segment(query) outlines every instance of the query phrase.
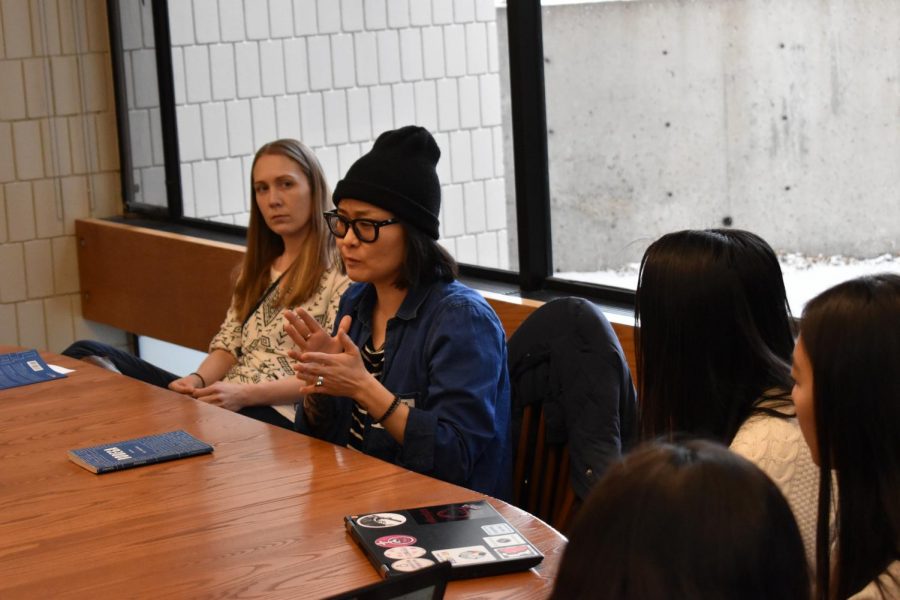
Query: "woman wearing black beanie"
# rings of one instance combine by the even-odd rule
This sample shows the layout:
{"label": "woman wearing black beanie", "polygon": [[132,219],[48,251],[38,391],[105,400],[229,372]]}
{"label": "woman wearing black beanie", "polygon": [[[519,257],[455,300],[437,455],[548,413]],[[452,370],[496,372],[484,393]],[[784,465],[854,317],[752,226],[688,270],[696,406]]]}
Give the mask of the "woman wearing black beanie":
{"label": "woman wearing black beanie", "polygon": [[330,335],[302,310],[286,313],[286,329],[301,350],[292,354],[306,399],[296,418],[298,430],[440,479],[502,498],[508,496],[511,464],[509,436],[509,388],[505,334],[495,313],[478,293],[456,281],[456,263],[436,241],[439,236],[440,184],[435,168],[441,154],[432,136],[424,128],[410,126],[381,134],[370,151],[355,162],[335,188],[333,198],[336,210],[325,214],[350,278],[355,282],[343,296],[334,335]]}

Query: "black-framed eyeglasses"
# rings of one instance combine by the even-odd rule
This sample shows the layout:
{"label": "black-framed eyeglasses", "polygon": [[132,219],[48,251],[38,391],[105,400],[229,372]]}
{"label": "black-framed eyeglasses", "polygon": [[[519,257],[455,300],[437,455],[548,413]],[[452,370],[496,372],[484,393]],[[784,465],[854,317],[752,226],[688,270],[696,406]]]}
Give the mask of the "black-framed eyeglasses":
{"label": "black-framed eyeglasses", "polygon": [[372,243],[377,241],[380,228],[386,226],[401,222],[396,218],[378,221],[366,218],[349,219],[342,215],[334,211],[329,211],[324,213],[325,220],[331,233],[336,237],[343,239],[351,227],[356,237],[360,242],[367,243]]}

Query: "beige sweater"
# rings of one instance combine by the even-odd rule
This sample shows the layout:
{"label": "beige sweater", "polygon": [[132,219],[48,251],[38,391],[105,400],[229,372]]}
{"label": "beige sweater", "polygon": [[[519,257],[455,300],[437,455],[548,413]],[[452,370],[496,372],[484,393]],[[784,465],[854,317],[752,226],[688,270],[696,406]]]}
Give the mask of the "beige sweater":
{"label": "beige sweater", "polygon": [[796,418],[782,418],[766,415],[753,415],[742,425],[731,444],[731,449],[757,465],[775,482],[786,498],[793,512],[802,536],[808,562],[811,566],[815,565],[816,526],[819,479],[819,468],[813,461],[808,447],[803,437]]}

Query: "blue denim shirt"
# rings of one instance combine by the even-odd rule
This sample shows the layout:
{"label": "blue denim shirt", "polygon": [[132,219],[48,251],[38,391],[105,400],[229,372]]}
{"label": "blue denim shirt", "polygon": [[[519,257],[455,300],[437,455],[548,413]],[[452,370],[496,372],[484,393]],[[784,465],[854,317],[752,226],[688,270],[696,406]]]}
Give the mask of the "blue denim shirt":
{"label": "blue denim shirt", "polygon": [[[510,400],[506,342],[504,332],[497,316],[480,294],[458,282],[438,282],[421,289],[410,289],[395,317],[388,322],[384,347],[385,359],[381,384],[411,406],[402,447],[379,425],[373,425],[371,417],[366,419],[363,444],[365,453],[417,472],[501,498],[508,498],[511,479]],[[360,348],[370,336],[375,290],[370,284],[352,284],[342,298],[336,325],[345,314],[353,317],[349,336]],[[349,437],[353,399],[334,396],[335,412],[333,420],[318,430],[319,437],[340,445],[346,445]],[[296,421],[298,432],[311,432],[300,408]]]}

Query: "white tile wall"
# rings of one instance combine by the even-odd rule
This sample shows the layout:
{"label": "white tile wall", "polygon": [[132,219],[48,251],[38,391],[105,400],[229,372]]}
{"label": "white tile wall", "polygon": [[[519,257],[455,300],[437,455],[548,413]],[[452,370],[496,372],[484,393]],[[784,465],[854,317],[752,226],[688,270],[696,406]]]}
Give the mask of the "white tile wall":
{"label": "white tile wall", "polygon": [[367,88],[348,90],[347,97],[349,118],[350,140],[360,142],[371,140],[373,135],[370,114],[370,100]]}
{"label": "white tile wall", "polygon": [[299,100],[297,96],[281,96],[276,99],[276,115],[278,138],[287,138],[302,139],[300,123]]}
{"label": "white tile wall", "polygon": [[[76,218],[114,214],[121,211],[113,109],[110,99],[111,78],[104,2],[69,2],[0,0],[2,35],[0,39],[0,213],[0,344],[14,344],[60,351],[75,338],[80,303],[73,305],[79,291],[74,224]],[[139,19],[125,30],[126,44],[141,49],[143,33]],[[107,328],[97,338],[119,345],[125,342],[123,333]]]}
{"label": "white tile wall", "polygon": [[205,158],[221,158],[228,155],[228,140],[226,112],[225,103],[210,103],[201,105],[202,135]]}
{"label": "white tile wall", "polygon": [[334,77],[333,85],[337,88],[347,88],[356,85],[353,35],[335,35],[331,37],[331,44],[332,66]]}
{"label": "white tile wall", "polygon": [[245,40],[244,16],[242,0],[219,0],[218,9],[218,13],[221,37],[222,42],[235,42]]}
{"label": "white tile wall", "polygon": [[275,110],[273,98],[255,98],[251,100],[251,110],[253,122],[254,148],[258,148],[265,143],[273,140],[277,138],[277,129],[275,119]]}
{"label": "white tile wall", "polygon": [[217,0],[194,0],[193,5],[195,36],[196,43],[203,44],[218,42],[220,39],[218,4]]}
{"label": "white tile wall", "polygon": [[299,36],[306,35],[312,35],[318,33],[316,0],[293,0],[294,29],[295,35]]}
{"label": "white tile wall", "polygon": [[283,43],[285,67],[285,85],[287,93],[291,94],[295,94],[308,91],[309,87],[308,62],[307,58],[306,41],[302,38],[287,39]]}
{"label": "white tile wall", "polygon": [[341,24],[340,9],[340,3],[335,0],[317,0],[318,28],[319,33],[334,33],[340,31]]}
{"label": "white tile wall", "polygon": [[465,228],[467,233],[478,234],[486,229],[486,220],[484,200],[484,188],[482,183],[476,181],[464,184],[463,189],[465,220]]}
{"label": "white tile wall", "polygon": [[227,127],[229,139],[229,151],[231,156],[247,155],[255,152],[252,136],[252,125],[250,109],[250,102],[246,100],[234,100],[226,104],[227,122]]}
{"label": "white tile wall", "polygon": [[236,64],[233,44],[217,44],[210,46],[210,55],[212,95],[213,100],[230,100],[236,97],[237,91],[235,73]]}
{"label": "white tile wall", "polygon": [[262,76],[262,91],[263,95],[268,96],[281,95],[285,93],[285,63],[284,58],[283,45],[280,40],[260,41],[260,61]]}
{"label": "white tile wall", "polygon": [[364,0],[365,23],[368,30],[377,30],[387,28],[387,21],[386,0]]}
{"label": "white tile wall", "polygon": [[369,86],[379,84],[377,44],[377,34],[373,32],[363,32],[354,35],[354,40],[356,71],[356,81],[359,86]]}
{"label": "white tile wall", "polygon": [[32,186],[31,182],[17,182],[6,185],[5,189],[6,207],[6,215],[8,226],[8,241],[19,242],[35,238],[36,234]]}
{"label": "white tile wall", "polygon": [[230,158],[218,161],[219,188],[221,193],[221,212],[225,214],[236,214],[244,211],[244,197],[246,194],[242,171],[241,158]]}
{"label": "white tile wall", "polygon": [[291,37],[294,32],[293,23],[292,4],[291,0],[269,0],[270,33],[272,38],[284,38]]}
{"label": "white tile wall", "polygon": [[[269,17],[268,13],[267,0],[245,0],[244,5],[244,12],[246,31],[248,39],[255,40],[269,39]],[[173,4],[170,0],[169,5]]]}
{"label": "white tile wall", "polygon": [[432,18],[434,24],[449,24],[454,21],[453,10],[453,0],[433,0],[433,5]]}
{"label": "white tile wall", "polygon": [[342,29],[349,32],[363,30],[365,26],[364,21],[363,4],[362,0],[341,0]]}
{"label": "white tile wall", "polygon": [[422,30],[422,39],[424,67],[424,77],[431,79],[444,77],[445,69],[444,42],[443,31],[442,27],[428,27]]}
{"label": "white tile wall", "polygon": [[393,28],[404,28],[409,26],[410,20],[409,0],[388,0],[387,4],[388,8],[388,25]]}
{"label": "white tile wall", "polygon": [[410,24],[413,26],[426,26],[431,25],[431,5],[429,1],[414,1],[409,4],[410,14]]}
{"label": "white tile wall", "polygon": [[337,145],[345,143],[349,140],[349,134],[347,118],[347,109],[346,96],[343,91],[336,90],[323,93],[323,98],[325,121],[326,142],[330,145]]}
{"label": "white tile wall", "polygon": [[[237,172],[247,181],[249,160],[259,145],[277,137],[299,137],[317,152],[333,184],[382,131],[414,123],[431,129],[443,153],[437,169],[445,188],[443,236],[457,258],[497,266],[508,260],[505,244],[505,213],[499,73],[495,0],[169,0],[170,14],[182,19],[173,28],[173,49],[182,159],[189,166],[183,189],[185,211],[227,222],[246,222],[246,185],[237,185]],[[134,48],[135,88],[150,78],[136,73],[150,70],[138,58],[147,47],[138,40],[140,28],[133,26],[126,34]],[[85,86],[84,97],[95,98],[100,88]],[[29,110],[29,106],[10,105],[3,109],[11,112]],[[154,104],[155,98],[141,96],[140,103]],[[97,135],[105,135],[109,126],[97,126]],[[5,139],[0,127],[0,155]],[[17,72],[0,61],[15,78]],[[149,159],[157,165],[156,152]]]}
{"label": "white tile wall", "polygon": [[41,298],[54,295],[51,247],[51,240],[36,239],[24,243],[24,253],[27,294],[29,298]]}
{"label": "white tile wall", "polygon": [[134,74],[134,104],[139,108],[145,108],[153,106],[159,106],[159,95],[156,83],[156,50],[135,50],[131,55],[131,67]]}

